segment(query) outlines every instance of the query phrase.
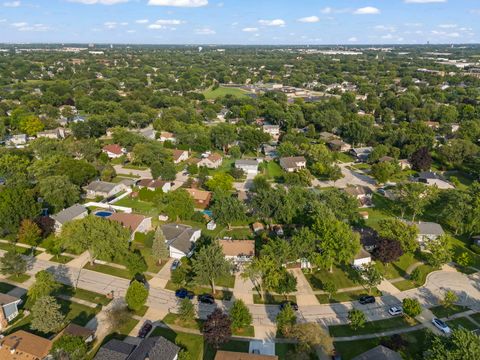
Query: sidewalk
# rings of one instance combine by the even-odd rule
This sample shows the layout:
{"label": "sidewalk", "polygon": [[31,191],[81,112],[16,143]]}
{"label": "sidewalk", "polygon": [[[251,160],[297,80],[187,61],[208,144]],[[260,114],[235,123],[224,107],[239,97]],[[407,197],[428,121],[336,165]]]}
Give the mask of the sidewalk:
{"label": "sidewalk", "polygon": [[245,304],[254,304],[253,297],[253,290],[254,286],[253,282],[249,279],[243,279],[240,274],[241,273],[236,273],[235,278],[235,282],[233,291],[233,295],[235,299],[239,299],[243,300]]}
{"label": "sidewalk", "polygon": [[293,294],[297,295],[297,304],[300,306],[304,306],[319,305],[319,302],[315,294],[308,281],[303,273],[301,269],[291,269],[290,272],[294,275],[297,280],[297,291]]}

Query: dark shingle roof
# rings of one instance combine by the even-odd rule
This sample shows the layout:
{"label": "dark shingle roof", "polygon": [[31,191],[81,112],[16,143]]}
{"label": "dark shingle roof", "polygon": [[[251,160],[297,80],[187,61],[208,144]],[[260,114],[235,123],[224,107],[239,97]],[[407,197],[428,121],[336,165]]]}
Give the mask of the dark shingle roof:
{"label": "dark shingle roof", "polygon": [[134,348],[135,346],[116,339],[112,339],[100,348],[94,359],[95,360],[126,360]]}
{"label": "dark shingle roof", "polygon": [[367,351],[353,358],[353,360],[401,360],[402,358],[398,353],[384,346],[380,345],[374,348]]}
{"label": "dark shingle roof", "polygon": [[193,246],[192,242],[190,240],[194,232],[198,230],[186,225],[178,224],[166,224],[162,226],[162,230],[167,241],[168,246],[172,246],[172,247],[181,251],[186,254],[187,254],[192,250]]}
{"label": "dark shingle roof", "polygon": [[56,214],[52,216],[52,218],[62,224],[66,224],[65,223],[70,221],[76,217],[87,211],[87,210],[84,206],[77,204],[63,210]]}
{"label": "dark shingle roof", "polygon": [[162,337],[154,337],[152,338],[148,338],[142,341],[132,353],[128,358],[128,360],[143,360],[147,359],[152,360],[174,360],[181,349],[176,345]]}

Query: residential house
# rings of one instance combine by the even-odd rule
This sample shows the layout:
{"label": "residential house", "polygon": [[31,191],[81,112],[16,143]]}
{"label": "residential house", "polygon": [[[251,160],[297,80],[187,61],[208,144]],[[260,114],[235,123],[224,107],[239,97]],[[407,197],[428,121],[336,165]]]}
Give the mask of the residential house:
{"label": "residential house", "polygon": [[114,212],[108,219],[120,223],[124,227],[131,231],[132,235],[130,236],[132,241],[137,232],[141,233],[145,233],[152,230],[151,217],[146,217],[142,215],[129,213]]}
{"label": "residential house", "polygon": [[156,132],[151,125],[147,127],[142,129],[137,130],[136,133],[137,133],[145,138],[149,140],[155,140],[156,134]]}
{"label": "residential house", "polygon": [[66,133],[65,129],[61,128],[59,128],[55,129],[42,131],[37,133],[37,138],[48,138],[58,140],[63,139],[66,137]]}
{"label": "residential house", "polygon": [[136,345],[129,344],[120,340],[116,339],[111,339],[105,344],[101,347],[94,358],[94,360],[127,360],[129,356],[132,352]]}
{"label": "residential house", "polygon": [[101,181],[94,181],[83,188],[86,192],[86,197],[89,198],[101,197],[108,198],[117,194],[123,191],[127,190],[127,188],[124,184],[120,183],[113,183]]}
{"label": "residential house", "polygon": [[142,179],[136,183],[136,186],[140,188],[146,188],[151,191],[154,191],[160,189],[165,193],[169,192],[171,189],[171,182],[160,180],[146,179]]}
{"label": "residential house", "polygon": [[223,160],[222,156],[216,153],[206,153],[204,154],[203,154],[201,159],[197,159],[193,160],[193,163],[196,163],[198,167],[203,166],[204,166],[211,169],[215,169],[221,166],[223,161]]}
{"label": "residential house", "polygon": [[440,189],[453,189],[454,187],[453,185],[446,181],[443,177],[436,173],[431,171],[426,171],[428,172],[420,172],[418,176],[417,181],[425,184],[429,186],[436,186]]}
{"label": "residential house", "polygon": [[18,306],[22,301],[21,299],[7,294],[0,293],[0,308],[1,306],[0,315],[0,330],[5,329],[8,325],[9,322],[16,318],[18,314]]}
{"label": "residential house", "polygon": [[280,158],[280,162],[279,160],[280,165],[285,171],[290,172],[294,172],[306,168],[306,161],[305,157],[301,156],[296,156],[298,157],[286,157]]}
{"label": "residential house", "polygon": [[347,194],[355,198],[359,201],[360,205],[360,207],[368,207],[373,206],[372,200],[373,192],[371,189],[365,186],[347,186],[344,190]]}
{"label": "residential house", "polygon": [[380,237],[377,231],[372,228],[368,227],[363,227],[359,228],[355,228],[354,231],[358,233],[360,237],[360,242],[362,246],[366,251],[371,252],[377,247]]}
{"label": "residential house", "polygon": [[329,148],[333,151],[342,152],[346,152],[350,150],[351,150],[351,145],[339,139],[333,139],[329,141],[328,140],[327,144]]}
{"label": "residential house", "polygon": [[278,157],[277,147],[269,144],[265,144],[262,146],[262,150],[265,156],[266,160],[269,160],[274,159]]}
{"label": "residential house", "polygon": [[139,345],[134,349],[132,353],[128,356],[128,360],[177,360],[180,347],[164,338],[164,337],[159,336],[157,337],[150,337],[143,339]]}
{"label": "residential house", "polygon": [[358,253],[357,253],[352,261],[352,266],[355,268],[360,269],[364,267],[367,264],[371,263],[372,261],[370,253],[366,251],[363,247],[361,247]]}
{"label": "residential house", "polygon": [[165,131],[161,131],[163,132],[160,132],[160,135],[158,139],[161,142],[169,141],[173,143],[176,143],[176,138],[174,134],[170,132]]}
{"label": "residential house", "polygon": [[175,149],[173,150],[172,151],[173,161],[175,164],[179,164],[180,162],[188,160],[189,156],[189,152],[187,150],[183,150]]}
{"label": "residential house", "polygon": [[216,229],[217,225],[215,221],[214,220],[210,220],[207,224],[206,226],[208,231],[209,230],[212,231]]}
{"label": "residential house", "polygon": [[399,165],[402,170],[412,169],[411,168],[411,164],[409,160],[407,159],[400,159],[398,162]]}
{"label": "residential house", "polygon": [[192,188],[188,188],[184,190],[186,190],[194,200],[196,209],[204,209],[208,207],[211,201],[212,197],[212,193],[208,191],[201,190]]}
{"label": "residential house", "polygon": [[378,159],[379,164],[380,163],[387,162],[392,162],[396,160],[392,157],[388,156],[383,156]]}
{"label": "residential house", "polygon": [[95,331],[79,325],[73,323],[69,323],[55,338],[53,341],[54,341],[60,338],[61,336],[66,335],[81,337],[84,341],[86,343],[90,343],[94,340],[95,336]]}
{"label": "residential house", "polygon": [[328,142],[334,139],[336,139],[339,137],[334,134],[329,132],[320,132],[319,135],[320,140],[325,141],[323,142]]}
{"label": "residential house", "polygon": [[257,234],[265,230],[265,228],[263,224],[259,222],[256,222],[252,224],[252,229],[255,234]]}
{"label": "residential house", "polygon": [[56,233],[60,232],[63,225],[73,220],[76,220],[84,218],[88,215],[88,209],[80,204],[75,204],[68,208],[64,209],[56,214],[50,217],[55,221],[54,228]]}
{"label": "residential house", "polygon": [[382,345],[379,345],[353,358],[352,360],[402,360],[402,356],[398,353]]}
{"label": "residential house", "polygon": [[255,353],[246,353],[226,351],[222,350],[218,350],[216,353],[214,360],[278,360],[278,356],[274,355],[267,355]]}
{"label": "residential house", "polygon": [[224,255],[226,259],[234,261],[236,263],[243,263],[249,261],[254,257],[255,253],[255,240],[237,240],[223,239],[218,241],[223,251]]}
{"label": "residential house", "polygon": [[264,132],[270,135],[275,142],[278,141],[278,140],[280,136],[280,126],[278,125],[264,124],[262,128]]}
{"label": "residential house", "polygon": [[364,162],[368,160],[368,158],[374,149],[371,147],[360,147],[358,148],[352,148],[350,151],[350,152],[353,156],[357,158],[358,161],[360,161]]}
{"label": "residential house", "polygon": [[427,242],[436,240],[437,239],[444,234],[444,231],[440,224],[432,222],[417,222],[412,224],[418,228],[417,242],[418,241],[423,248]]}
{"label": "residential house", "polygon": [[108,157],[112,159],[121,157],[127,153],[126,149],[117,144],[107,144],[109,145],[105,145],[102,149],[102,152],[107,154]]}
{"label": "residential house", "polygon": [[52,341],[47,339],[22,330],[19,330],[6,336],[0,340],[0,359],[5,360],[41,360],[46,359],[53,345]]}
{"label": "residential house", "polygon": [[257,175],[258,173],[258,164],[259,164],[257,160],[251,160],[245,159],[247,160],[236,160],[235,163],[235,168],[243,170],[245,174],[250,175]]}
{"label": "residential house", "polygon": [[12,135],[7,141],[8,144],[12,146],[18,147],[22,147],[27,143],[28,139],[27,135],[25,134],[15,134],[17,135]]}
{"label": "residential house", "polygon": [[434,130],[438,130],[440,127],[440,123],[435,121],[426,121],[424,122],[426,126]]}
{"label": "residential house", "polygon": [[170,252],[170,257],[175,259],[179,259],[183,257],[190,257],[192,254],[195,246],[195,242],[200,238],[201,234],[201,229],[193,228],[187,225],[171,223],[160,226],[163,232]]}

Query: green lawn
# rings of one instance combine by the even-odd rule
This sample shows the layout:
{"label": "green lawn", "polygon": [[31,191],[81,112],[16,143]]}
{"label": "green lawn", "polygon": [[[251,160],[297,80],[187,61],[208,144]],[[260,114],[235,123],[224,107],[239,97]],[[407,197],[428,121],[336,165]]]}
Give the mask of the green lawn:
{"label": "green lawn", "polygon": [[[28,248],[20,246],[17,246],[10,243],[6,243],[0,242],[0,249],[2,250],[9,251],[14,250],[18,253],[24,255],[32,255],[32,248]],[[33,255],[36,256],[41,253],[43,252],[39,250],[35,250]]]}
{"label": "green lawn", "polygon": [[343,152],[334,152],[336,160],[341,162],[344,163],[354,162],[354,157],[351,155],[347,153]]}
{"label": "green lawn", "polygon": [[280,165],[275,161],[269,161],[269,162],[263,165],[265,170],[265,174],[268,178],[273,180],[276,182],[280,182],[283,177],[284,173],[284,172]]}
{"label": "green lawn", "polygon": [[305,272],[305,275],[311,286],[313,290],[323,290],[323,283],[326,281],[332,281],[337,285],[338,289],[355,287],[359,284],[354,282],[356,272],[350,266],[338,267],[333,266],[333,272],[331,273],[327,270],[317,270],[311,273],[309,272]]}
{"label": "green lawn", "polygon": [[21,274],[17,276],[16,275],[12,275],[7,278],[8,280],[13,281],[19,283],[23,283],[27,281],[31,277],[27,274]]}
{"label": "green lawn", "polygon": [[405,318],[401,316],[397,316],[382,320],[366,322],[364,327],[357,330],[353,330],[349,325],[339,325],[329,326],[329,332],[332,337],[339,337],[361,335],[366,334],[370,334],[413,326],[419,323],[414,319],[409,321]]}
{"label": "green lawn", "polygon": [[169,313],[163,318],[163,322],[170,325],[175,325],[180,327],[198,330],[202,330],[203,320],[192,318],[193,319],[184,320],[177,314],[173,313]]}
{"label": "green lawn", "polygon": [[275,354],[278,356],[279,360],[288,360],[290,359],[289,352],[294,352],[295,350],[295,345],[291,343],[276,343],[275,346]]}
{"label": "green lawn", "polygon": [[375,263],[380,272],[384,275],[386,279],[393,279],[407,276],[406,271],[409,266],[421,260],[414,255],[410,253],[406,253],[400,257],[397,261],[390,264],[386,265],[378,261]]}
{"label": "green lawn", "polygon": [[59,255],[57,256],[53,256],[50,260],[50,261],[62,264],[65,264],[69,262],[75,258],[69,256],[63,255]]}
{"label": "green lawn", "polygon": [[[316,295],[317,299],[321,304],[354,301],[358,300],[360,297],[368,294],[368,290],[357,290],[355,291],[351,291],[338,293],[333,296],[329,299],[327,294],[322,294]],[[381,292],[376,288],[372,288],[371,295],[376,296],[382,296]]]}
{"label": "green lawn", "polygon": [[168,340],[176,344],[182,348],[188,351],[192,360],[199,360],[203,359],[204,347],[204,343],[203,336],[200,335],[177,332],[173,331],[173,330],[161,327],[155,328],[150,336],[163,336]]}
{"label": "green lawn", "polygon": [[158,210],[154,205],[153,203],[130,198],[128,196],[116,202],[115,205],[120,206],[128,207],[133,208],[134,212],[146,215],[158,215]]}
{"label": "green lawn", "polygon": [[462,306],[458,305],[454,305],[450,308],[448,309],[443,306],[444,305],[440,305],[430,308],[430,310],[435,316],[439,318],[446,318],[454,314],[464,312],[469,310],[469,308],[467,307]]}
{"label": "green lawn", "polygon": [[288,300],[294,302],[296,302],[296,296],[292,295],[289,295],[286,297],[282,295],[276,295],[267,293],[264,295],[264,299],[262,300],[259,294],[255,293],[253,296],[254,304],[273,304],[273,305],[282,303],[284,301]]}
{"label": "green lawn", "polygon": [[2,282],[0,282],[0,293],[4,293],[5,294],[14,289],[16,286],[13,285],[8,283]]}
{"label": "green lawn", "polygon": [[399,290],[404,291],[418,287],[422,286],[425,283],[427,275],[433,271],[437,270],[437,269],[429,265],[424,264],[418,267],[420,275],[418,280],[417,281],[409,280],[404,280],[397,282],[392,283],[393,285],[399,289]]}
{"label": "green lawn", "polygon": [[466,317],[463,317],[452,320],[446,322],[451,328],[462,327],[468,330],[474,330],[478,329],[478,326],[471,321],[471,320]]}
{"label": "green lawn", "polygon": [[84,267],[84,269],[86,269],[103,273],[110,275],[119,277],[131,280],[133,277],[128,270],[124,269],[121,269],[113,267],[107,265],[99,264],[90,265],[90,263],[87,263]]}
{"label": "green lawn", "polygon": [[62,285],[58,292],[58,293],[91,302],[99,305],[100,306],[105,306],[107,305],[112,301],[103,294],[98,293],[66,285]]}
{"label": "green lawn", "polygon": [[232,331],[233,335],[250,337],[254,337],[255,335],[254,327],[253,326],[249,326],[245,328],[235,329]]}
{"label": "green lawn", "polygon": [[213,89],[208,89],[203,92],[203,96],[204,95],[206,99],[216,99],[227,95],[231,95],[239,97],[243,97],[247,95],[247,91],[244,90],[239,88],[223,87],[221,87],[221,86],[216,89],[212,90]]}
{"label": "green lawn", "polygon": [[[229,351],[233,352],[248,353],[249,349],[249,342],[247,341],[231,340],[229,342],[224,344],[220,346],[220,350]],[[203,360],[214,360],[217,351],[207,344],[205,344],[205,349],[203,357]]]}
{"label": "green lawn", "polygon": [[230,171],[233,167],[236,159],[224,157],[222,163],[218,168],[214,169],[209,169],[209,175],[213,176],[214,175],[218,173],[226,173]]}

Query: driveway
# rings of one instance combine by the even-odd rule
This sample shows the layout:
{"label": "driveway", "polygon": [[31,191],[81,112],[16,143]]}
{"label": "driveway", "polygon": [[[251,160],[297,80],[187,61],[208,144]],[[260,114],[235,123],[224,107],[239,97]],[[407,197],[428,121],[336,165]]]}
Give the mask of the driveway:
{"label": "driveway", "polygon": [[312,182],[312,186],[326,187],[330,187],[345,188],[348,186],[365,186],[375,190],[376,181],[371,177],[367,175],[348,169],[348,167],[354,165],[354,163],[342,163],[344,164],[339,164],[343,177],[336,181],[320,181],[315,178]]}

